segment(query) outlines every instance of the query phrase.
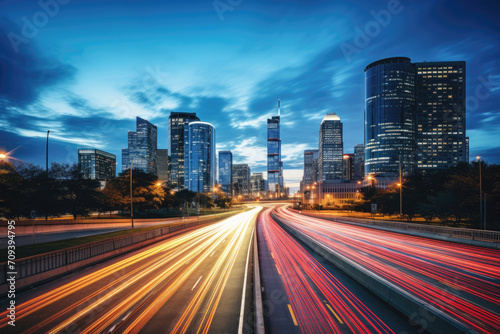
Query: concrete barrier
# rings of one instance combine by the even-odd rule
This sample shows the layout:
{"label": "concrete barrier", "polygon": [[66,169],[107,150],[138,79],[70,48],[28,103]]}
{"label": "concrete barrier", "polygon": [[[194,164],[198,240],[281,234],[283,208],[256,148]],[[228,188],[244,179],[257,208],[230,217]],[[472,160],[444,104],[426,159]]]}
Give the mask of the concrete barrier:
{"label": "concrete barrier", "polygon": [[[464,333],[471,334],[475,332],[467,328],[443,312],[431,305],[412,295],[395,285],[375,275],[361,266],[337,252],[319,243],[315,240],[303,234],[283,221],[272,212],[273,219],[283,228],[298,239],[322,256],[328,261],[340,269],[379,297],[400,312],[409,317],[411,321],[417,324],[421,324],[424,329],[431,333]],[[433,317],[433,321],[429,321],[429,315]]]}
{"label": "concrete barrier", "polygon": [[257,225],[254,230],[254,237],[253,241],[254,251],[253,257],[254,265],[254,310],[255,318],[254,329],[254,333],[259,334],[264,334],[265,332],[263,308],[262,293],[261,283],[260,276],[260,268],[258,251],[257,232]]}
{"label": "concrete barrier", "polygon": [[470,229],[439,226],[431,226],[412,223],[397,222],[376,220],[362,218],[358,218],[330,216],[305,212],[300,213],[308,216],[331,221],[358,226],[372,228],[386,231],[427,238],[464,244],[495,249],[500,249],[500,232],[496,231],[487,231]]}

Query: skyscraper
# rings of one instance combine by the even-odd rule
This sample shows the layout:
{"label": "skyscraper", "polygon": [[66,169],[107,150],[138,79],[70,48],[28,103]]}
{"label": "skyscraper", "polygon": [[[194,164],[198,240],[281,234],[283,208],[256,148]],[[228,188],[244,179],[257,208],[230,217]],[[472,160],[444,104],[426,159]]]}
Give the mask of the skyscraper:
{"label": "skyscraper", "polygon": [[157,170],[158,180],[162,182],[168,182],[169,180],[169,162],[168,149],[158,149],[157,152]]}
{"label": "skyscraper", "polygon": [[219,182],[221,186],[221,190],[225,192],[227,195],[232,196],[232,177],[233,159],[231,151],[219,151],[219,157],[218,161],[219,171]]}
{"label": "skyscraper", "polygon": [[253,197],[254,196],[261,196],[265,195],[265,190],[266,192],[265,185],[265,181],[263,175],[263,173],[252,173],[250,179],[250,191]]}
{"label": "skyscraper", "polygon": [[318,181],[318,172],[319,174],[318,168],[319,150],[304,150],[304,168],[303,177],[302,188],[306,188],[307,186],[311,186],[313,183]]}
{"label": "skyscraper", "polygon": [[191,113],[171,112],[168,125],[168,150],[170,154],[170,182],[173,189],[183,189],[184,185],[184,131],[184,124],[200,120],[195,113]]}
{"label": "skyscraper", "polygon": [[105,181],[115,177],[116,175],[116,156],[110,153],[96,149],[78,149],[78,167],[79,171],[83,178],[88,179],[93,179],[101,181]]}
{"label": "skyscraper", "polygon": [[233,164],[232,179],[233,177],[233,196],[237,197],[238,195],[247,196],[250,194],[250,167],[246,164]]}
{"label": "skyscraper", "polygon": [[354,148],[354,179],[357,180],[362,180],[365,174],[364,175],[364,171],[365,151],[364,144],[356,144]]}
{"label": "skyscraper", "polygon": [[184,152],[184,187],[192,191],[206,193],[211,192],[215,184],[216,176],[216,146],[215,127],[210,123],[195,121],[196,122],[185,123],[184,136],[185,149]]}
{"label": "skyscraper", "polygon": [[414,90],[415,84],[415,67],[407,57],[395,57],[380,60],[370,64],[365,69],[365,174],[376,173],[390,173],[399,174],[399,167],[400,155],[402,160],[403,174],[408,175],[413,169],[413,153],[415,149],[415,125],[414,114],[415,94]]}
{"label": "skyscraper", "polygon": [[466,90],[465,75],[465,61],[446,61],[444,62],[429,62],[415,63],[416,67],[416,117],[417,129],[416,136],[418,149],[416,159],[417,168],[424,170],[433,170],[444,169],[462,162],[468,162],[466,135],[465,130],[466,126],[465,107]]}
{"label": "skyscraper", "polygon": [[130,168],[133,162],[133,169],[141,169],[145,172],[157,175],[157,127],[146,120],[139,117],[136,117],[136,132],[128,131],[128,148],[122,150],[122,170],[124,171]]}
{"label": "skyscraper", "polygon": [[403,175],[408,175],[416,168],[427,171],[443,169],[468,160],[466,131],[465,88],[465,61],[455,61],[411,63],[410,58],[396,57],[376,61],[365,68],[366,97],[365,102],[365,173],[386,173],[399,174],[400,155]]}
{"label": "skyscraper", "polygon": [[272,193],[278,193],[283,191],[283,165],[281,159],[281,150],[280,127],[280,100],[278,100],[278,116],[274,116],[270,119],[267,120],[267,177],[268,191]]}
{"label": "skyscraper", "polygon": [[319,156],[318,160],[319,170],[319,182],[337,180],[343,180],[343,139],[342,124],[340,118],[336,113],[330,114],[328,113],[323,119],[320,126],[319,137]]}
{"label": "skyscraper", "polygon": [[354,180],[354,154],[343,154],[343,179],[346,181],[350,181]]}

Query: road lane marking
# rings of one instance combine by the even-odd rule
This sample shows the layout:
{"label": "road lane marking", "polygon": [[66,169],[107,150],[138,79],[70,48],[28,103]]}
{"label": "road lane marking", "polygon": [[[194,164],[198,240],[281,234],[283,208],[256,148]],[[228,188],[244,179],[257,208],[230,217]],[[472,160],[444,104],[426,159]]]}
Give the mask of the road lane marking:
{"label": "road lane marking", "polygon": [[344,324],[343,322],[332,308],[329,304],[326,304],[326,305],[333,314],[340,324]]}
{"label": "road lane marking", "polygon": [[287,304],[288,306],[289,311],[291,315],[293,322],[295,326],[298,326],[297,320],[296,319],[294,313],[290,304]]}
{"label": "road lane marking", "polygon": [[276,263],[275,265],[277,270],[279,274],[280,276],[281,274],[281,273]]}
{"label": "road lane marking", "polygon": [[216,251],[214,249],[214,252],[209,256],[212,257]]}
{"label": "road lane marking", "polygon": [[191,290],[194,290],[195,288],[201,279],[202,277],[201,275],[198,280],[197,280],[195,284]]}
{"label": "road lane marking", "polygon": [[242,293],[242,297],[240,311],[239,325],[238,330],[238,334],[242,334],[243,332],[243,322],[244,314],[245,298],[246,292],[247,276],[248,270],[249,258],[254,231],[255,227],[252,229],[252,233],[251,235],[247,253],[247,256],[245,268],[244,279]]}

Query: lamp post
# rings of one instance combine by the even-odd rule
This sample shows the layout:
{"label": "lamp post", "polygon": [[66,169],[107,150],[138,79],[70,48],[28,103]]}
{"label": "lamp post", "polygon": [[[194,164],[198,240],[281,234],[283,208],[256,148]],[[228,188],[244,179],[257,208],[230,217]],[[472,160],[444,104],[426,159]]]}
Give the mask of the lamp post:
{"label": "lamp post", "polygon": [[480,207],[479,213],[480,211],[480,223],[481,223],[483,223],[483,227],[484,230],[486,230],[486,225],[484,221],[484,224],[483,222],[482,207],[482,183],[481,162],[481,158],[482,157],[478,156],[475,158],[478,160],[479,168],[479,181],[480,191],[479,196],[480,202],[479,209]]}
{"label": "lamp post", "polygon": [[48,130],[47,133],[46,150],[46,172],[48,178],[48,148],[49,136],[50,130]]}
{"label": "lamp post", "polygon": [[399,182],[398,187],[399,185],[400,201],[400,215],[401,219],[403,219],[402,206],[402,176],[401,159],[401,154],[399,157]]}
{"label": "lamp post", "polygon": [[134,228],[133,211],[133,173],[133,162],[131,163],[130,172],[130,197],[131,215],[131,222],[132,228]]}

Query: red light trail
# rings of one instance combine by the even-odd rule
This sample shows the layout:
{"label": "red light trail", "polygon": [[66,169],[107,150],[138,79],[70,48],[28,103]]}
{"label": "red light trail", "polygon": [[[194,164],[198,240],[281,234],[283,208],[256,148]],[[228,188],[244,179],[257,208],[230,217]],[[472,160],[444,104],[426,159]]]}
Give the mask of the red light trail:
{"label": "red light trail", "polygon": [[298,214],[282,206],[276,210],[277,217],[283,222],[312,238],[333,252],[344,256],[358,264],[361,268],[410,293],[415,297],[431,305],[460,322],[467,327],[479,332],[492,333],[500,333],[500,251],[496,250],[412,236],[345,224],[330,221]]}

